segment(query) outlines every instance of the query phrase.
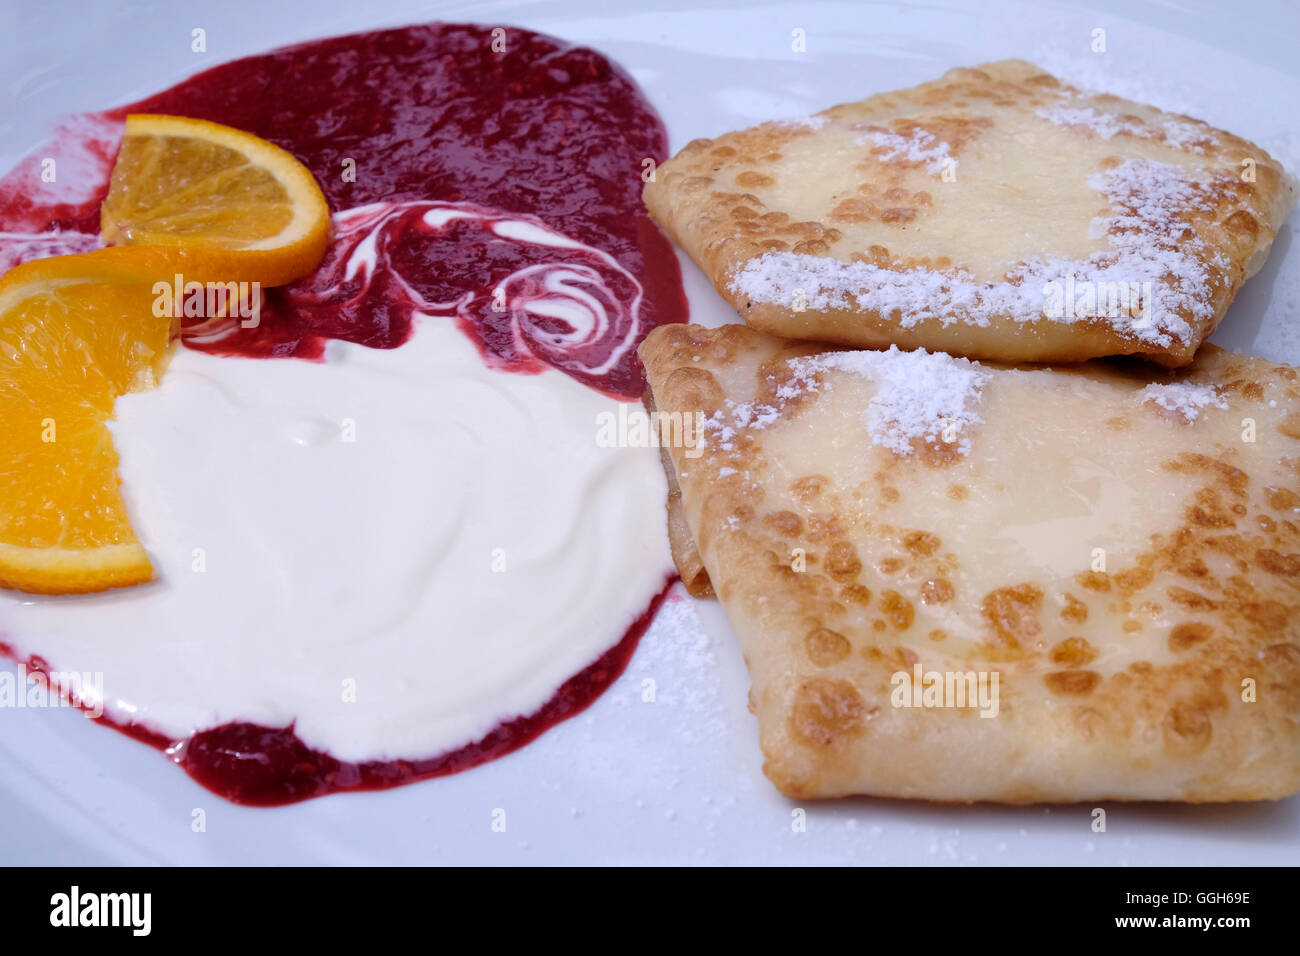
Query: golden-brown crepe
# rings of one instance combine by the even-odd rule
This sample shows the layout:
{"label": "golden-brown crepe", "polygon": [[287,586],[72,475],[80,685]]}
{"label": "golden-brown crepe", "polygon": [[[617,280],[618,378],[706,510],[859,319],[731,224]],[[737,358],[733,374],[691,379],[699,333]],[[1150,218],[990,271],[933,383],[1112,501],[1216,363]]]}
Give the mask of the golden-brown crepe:
{"label": "golden-brown crepe", "polygon": [[1169,368],[1185,364],[1223,316],[1241,284],[1259,269],[1297,194],[1283,167],[1256,145],[1191,118],[1068,86],[1024,61],[1010,60],[950,71],[938,81],[834,107],[804,120],[773,122],[690,144],[659,169],[643,194],[652,216],[680,243],[750,326],[771,333],[871,348],[923,347],[984,360],[1073,362],[1104,355],[1141,354]]}
{"label": "golden-brown crepe", "polygon": [[822,345],[781,340],[738,325],[715,330],[673,324],[656,329],[640,348],[658,413],[706,415],[704,449],[669,448],[686,538],[674,537],[684,575],[716,590],[746,655],[767,774],[783,793],[799,798],[865,794],[950,801],[1247,800],[1285,796],[1300,789],[1300,389],[1295,369],[1205,346],[1195,364],[1152,381],[1123,365],[1091,363],[1066,370],[997,368],[924,351],[827,352]]}

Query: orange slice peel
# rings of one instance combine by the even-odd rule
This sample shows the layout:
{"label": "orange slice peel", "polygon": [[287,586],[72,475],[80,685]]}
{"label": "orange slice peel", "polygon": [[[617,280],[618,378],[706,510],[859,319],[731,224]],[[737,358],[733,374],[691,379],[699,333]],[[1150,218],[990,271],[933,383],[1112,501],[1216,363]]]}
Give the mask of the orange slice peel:
{"label": "orange slice peel", "polygon": [[286,284],[313,272],[329,245],[331,223],[328,205],[311,172],[284,149],[243,131],[203,120],[155,114],[132,114],[127,117],[123,141],[101,212],[101,237],[109,245],[185,248],[195,280],[255,281],[267,287]]}
{"label": "orange slice peel", "polygon": [[155,387],[169,358],[175,321],[170,315],[155,315],[153,285],[174,264],[171,258],[150,253],[122,256],[115,249],[81,255],[56,257],[23,264],[0,277],[0,433],[6,437],[0,461],[0,587],[47,594],[82,593],[149,581],[152,565],[129,525],[117,475],[117,457],[107,425],[117,395]]}

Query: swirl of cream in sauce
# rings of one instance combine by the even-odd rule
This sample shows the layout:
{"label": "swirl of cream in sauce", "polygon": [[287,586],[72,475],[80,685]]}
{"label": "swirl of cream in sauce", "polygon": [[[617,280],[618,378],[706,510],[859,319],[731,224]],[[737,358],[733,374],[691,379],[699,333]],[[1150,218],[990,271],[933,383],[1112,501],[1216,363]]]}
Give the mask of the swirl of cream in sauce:
{"label": "swirl of cream in sauce", "polygon": [[[334,216],[335,239],[317,272],[286,290],[287,300],[296,314],[322,310],[344,315],[378,306],[429,316],[451,318],[477,345],[487,365],[504,370],[534,372],[550,365],[590,385],[629,357],[637,343],[643,289],[638,281],[608,253],[558,233],[533,216],[496,211],[468,202],[414,201],[398,203],[377,203],[352,209]],[[488,263],[476,262],[468,273],[432,275],[405,252],[423,240],[482,250]],[[185,328],[185,339],[192,344],[210,346],[237,332],[239,319],[218,317]]]}

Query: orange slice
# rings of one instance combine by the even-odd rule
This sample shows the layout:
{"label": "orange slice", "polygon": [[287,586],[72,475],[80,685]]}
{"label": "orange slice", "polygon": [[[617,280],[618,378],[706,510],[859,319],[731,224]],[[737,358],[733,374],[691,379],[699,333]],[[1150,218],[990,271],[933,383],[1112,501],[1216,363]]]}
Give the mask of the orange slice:
{"label": "orange slice", "polygon": [[129,526],[116,471],[118,460],[106,423],[120,394],[154,387],[168,359],[174,319],[155,315],[153,281],[168,277],[177,259],[160,251],[111,249],[82,255],[56,257],[23,264],[0,277],[0,524],[0,587],[47,594],[88,592],[143,582],[152,578],[151,562]]}
{"label": "orange slice", "polygon": [[101,236],[107,244],[185,248],[190,254],[190,279],[258,282],[266,286],[283,285],[311,273],[320,264],[330,240],[330,213],[325,198],[309,170],[285,150],[248,133],[208,121],[164,115],[129,114],[121,148],[101,210]]}

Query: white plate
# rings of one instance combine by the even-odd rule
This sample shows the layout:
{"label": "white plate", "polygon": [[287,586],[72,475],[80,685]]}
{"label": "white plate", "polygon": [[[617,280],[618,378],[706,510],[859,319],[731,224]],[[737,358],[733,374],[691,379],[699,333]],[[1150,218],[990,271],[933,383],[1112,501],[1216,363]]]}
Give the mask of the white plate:
{"label": "white plate", "polygon": [[[207,793],[157,753],[65,710],[0,710],[0,861],[38,863],[174,862],[179,863],[936,863],[1235,864],[1295,863],[1300,842],[1300,798],[1273,804],[1216,806],[1109,805],[1107,833],[1091,832],[1091,805],[1044,808],[951,808],[863,798],[809,806],[807,833],[792,832],[792,803],[780,797],[763,776],[743,665],[719,607],[678,596],[647,635],[627,672],[592,708],[510,757],[460,775],[380,793],[339,795],[270,811],[235,807]],[[510,23],[594,46],[631,70],[667,124],[673,147],[765,118],[802,115],[839,102],[937,77],[950,67],[1012,56],[1028,57],[1065,78],[1187,112],[1260,143],[1295,170],[1300,169],[1299,12],[1288,0],[1218,5],[1211,0],[1141,5],[1113,0],[1061,7],[1040,3],[815,4],[641,3],[621,9],[604,1],[452,4],[332,0],[294,10],[260,0],[186,4],[163,0],[122,5],[48,2],[0,11],[0,87],[12,93],[0,122],[0,170],[40,142],[59,114],[115,106],[161,89],[208,65],[310,38],[432,19]],[[1284,228],[1266,267],[1242,290],[1214,342],[1300,365],[1300,253]],[[694,320],[716,325],[731,316],[701,274],[682,259]],[[208,53],[190,52],[190,30],[206,29]],[[1089,51],[1095,29],[1106,30],[1107,53]],[[490,828],[496,808],[507,810],[505,834]],[[206,811],[206,832],[191,831],[193,810]],[[796,28],[806,32],[806,53],[791,50]],[[641,702],[645,680],[656,682],[655,703]]]}

